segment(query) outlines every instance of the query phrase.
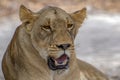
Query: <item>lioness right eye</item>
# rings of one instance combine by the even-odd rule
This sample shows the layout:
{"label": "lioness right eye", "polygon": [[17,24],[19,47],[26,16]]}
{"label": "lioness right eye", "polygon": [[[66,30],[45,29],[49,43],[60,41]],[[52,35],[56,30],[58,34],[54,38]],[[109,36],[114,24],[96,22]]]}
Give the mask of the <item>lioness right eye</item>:
{"label": "lioness right eye", "polygon": [[42,29],[47,30],[45,31],[50,31],[51,29],[52,28],[48,25],[44,25],[43,27],[42,25]]}
{"label": "lioness right eye", "polygon": [[67,27],[69,30],[73,29],[73,24],[68,24]]}

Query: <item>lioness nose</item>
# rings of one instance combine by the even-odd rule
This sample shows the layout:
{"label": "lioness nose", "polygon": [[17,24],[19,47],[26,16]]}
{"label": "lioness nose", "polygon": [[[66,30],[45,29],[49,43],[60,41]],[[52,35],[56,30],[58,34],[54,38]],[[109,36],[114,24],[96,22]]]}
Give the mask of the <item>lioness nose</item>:
{"label": "lioness nose", "polygon": [[57,47],[62,49],[65,50],[70,47],[70,44],[59,44],[61,45],[57,45]]}

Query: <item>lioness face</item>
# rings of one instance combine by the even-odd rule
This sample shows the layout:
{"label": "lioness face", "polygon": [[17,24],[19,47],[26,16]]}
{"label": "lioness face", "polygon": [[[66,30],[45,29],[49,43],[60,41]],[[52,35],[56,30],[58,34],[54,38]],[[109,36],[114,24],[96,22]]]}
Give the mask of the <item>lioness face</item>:
{"label": "lioness face", "polygon": [[23,23],[27,23],[26,26],[26,30],[31,37],[31,42],[33,46],[39,53],[42,58],[46,61],[48,65],[51,70],[65,69],[69,68],[69,64],[72,53],[73,55],[74,49],[74,40],[77,32],[80,25],[83,21],[86,15],[85,14],[86,10],[84,9],[81,10],[71,14],[66,13],[65,11],[59,8],[55,7],[48,7],[43,9],[37,13],[34,13],[29,10],[23,6],[21,6],[20,13],[20,17],[23,22]]}

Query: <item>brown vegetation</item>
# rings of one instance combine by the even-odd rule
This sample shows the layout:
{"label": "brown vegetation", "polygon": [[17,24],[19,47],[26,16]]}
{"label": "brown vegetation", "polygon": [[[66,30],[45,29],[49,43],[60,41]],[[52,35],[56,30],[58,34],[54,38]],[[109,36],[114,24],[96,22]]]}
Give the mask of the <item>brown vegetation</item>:
{"label": "brown vegetation", "polygon": [[93,12],[94,9],[95,11],[95,12],[99,10],[101,11],[112,12],[112,13],[115,12],[120,12],[120,4],[119,6],[120,1],[118,0],[49,0],[51,1],[47,0],[1,0],[0,3],[0,17],[3,16],[10,14],[13,14],[17,12],[19,8],[20,5],[23,4],[29,8],[35,11],[39,9],[37,8],[42,8],[42,7],[51,5],[53,6],[57,6],[62,8],[70,12],[74,11],[74,9],[79,9],[83,7],[88,7],[90,8],[89,12]]}

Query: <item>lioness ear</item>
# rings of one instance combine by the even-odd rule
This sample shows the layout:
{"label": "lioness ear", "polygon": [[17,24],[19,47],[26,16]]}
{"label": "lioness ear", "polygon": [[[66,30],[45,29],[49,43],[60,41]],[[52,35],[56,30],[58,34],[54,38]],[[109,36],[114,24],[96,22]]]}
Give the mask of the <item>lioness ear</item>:
{"label": "lioness ear", "polygon": [[29,32],[31,31],[33,26],[32,27],[32,22],[36,19],[38,15],[25,7],[25,6],[22,5],[21,4],[19,13],[20,19],[22,22],[28,24],[25,26],[28,33]]}
{"label": "lioness ear", "polygon": [[20,7],[19,16],[21,21],[24,22],[28,21],[33,18],[33,12],[25,7],[26,6],[21,5]]}
{"label": "lioness ear", "polygon": [[71,14],[70,14],[72,18],[73,18],[76,23],[76,25],[80,26],[80,23],[81,25],[86,17],[86,8],[83,8],[83,9],[75,12]]}
{"label": "lioness ear", "polygon": [[86,17],[86,8],[81,9],[83,10],[79,10],[69,15],[73,18],[74,22],[75,20],[75,26],[77,27],[73,28],[72,33],[74,35],[74,39],[75,38],[79,28],[83,22]]}

